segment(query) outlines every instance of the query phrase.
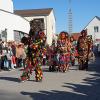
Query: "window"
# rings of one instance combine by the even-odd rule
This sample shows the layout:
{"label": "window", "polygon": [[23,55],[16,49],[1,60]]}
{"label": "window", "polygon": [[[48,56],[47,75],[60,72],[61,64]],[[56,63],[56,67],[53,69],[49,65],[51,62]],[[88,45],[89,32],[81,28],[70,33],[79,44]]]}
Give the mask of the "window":
{"label": "window", "polygon": [[94,32],[99,32],[99,27],[98,26],[94,26]]}
{"label": "window", "polygon": [[14,31],[14,40],[18,42],[20,42],[21,38],[20,36],[20,32],[18,31]]}

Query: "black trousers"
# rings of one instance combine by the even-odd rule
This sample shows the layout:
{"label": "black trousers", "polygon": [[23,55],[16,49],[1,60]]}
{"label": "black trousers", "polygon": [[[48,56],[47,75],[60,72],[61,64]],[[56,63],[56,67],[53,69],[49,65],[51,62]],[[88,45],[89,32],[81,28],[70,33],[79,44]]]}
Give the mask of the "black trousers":
{"label": "black trousers", "polygon": [[21,58],[17,58],[17,66],[18,68],[23,66],[21,66],[22,64],[22,59]]}
{"label": "black trousers", "polygon": [[85,60],[81,60],[79,64],[79,70],[88,70],[88,60],[83,61]]}

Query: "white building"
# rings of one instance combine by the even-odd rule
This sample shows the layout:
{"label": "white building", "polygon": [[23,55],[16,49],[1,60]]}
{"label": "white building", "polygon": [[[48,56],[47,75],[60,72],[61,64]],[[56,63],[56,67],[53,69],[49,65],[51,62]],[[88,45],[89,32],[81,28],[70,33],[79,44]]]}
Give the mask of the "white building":
{"label": "white building", "polygon": [[100,17],[96,16],[88,23],[88,25],[84,28],[88,30],[87,31],[88,35],[92,35],[93,40],[95,44],[96,44],[100,43]]}
{"label": "white building", "polygon": [[14,11],[16,15],[17,14],[23,17],[29,21],[36,19],[42,19],[44,24],[44,33],[46,34],[47,40],[47,42],[50,46],[52,43],[53,37],[56,32],[55,18],[53,9],[51,8],[47,8],[49,9],[38,9],[24,10],[16,10]]}
{"label": "white building", "polygon": [[2,38],[5,42],[5,40],[7,41],[11,40],[16,41],[20,41],[20,40],[22,36],[23,35],[25,34],[23,33],[29,33],[30,27],[29,21],[24,18],[23,18],[20,16],[13,13],[14,12],[13,7],[13,1],[11,0],[0,0],[0,38]]}
{"label": "white building", "polygon": [[13,1],[11,0],[0,0],[0,9],[13,13]]}

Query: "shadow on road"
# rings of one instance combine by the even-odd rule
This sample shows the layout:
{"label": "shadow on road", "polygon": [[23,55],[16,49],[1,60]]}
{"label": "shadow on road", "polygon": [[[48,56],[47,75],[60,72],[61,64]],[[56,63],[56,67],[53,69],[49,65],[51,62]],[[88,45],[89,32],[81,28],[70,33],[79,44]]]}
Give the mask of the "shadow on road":
{"label": "shadow on road", "polygon": [[[80,83],[84,83],[83,84],[79,84],[69,83],[64,83],[63,87],[70,88],[71,89],[78,94],[80,94],[81,98],[82,99],[78,99],[78,100],[100,100],[100,73],[97,73],[93,74],[89,74],[94,77],[91,77],[93,78],[88,77],[82,80],[84,81]],[[76,95],[72,96],[76,98],[78,96]],[[72,100],[77,100],[77,99],[71,99]]]}
{"label": "shadow on road", "polygon": [[19,82],[21,81],[17,78],[13,77],[0,77],[0,80],[6,80],[15,82]]}
{"label": "shadow on road", "polygon": [[[99,61],[100,57],[98,59],[98,56],[94,64],[88,65],[90,66],[89,71],[94,73],[90,73],[88,74],[92,77],[87,77],[84,79],[83,79],[81,83],[82,83],[84,84],[80,84],[68,83],[63,83],[66,84],[62,86],[68,88],[69,88],[73,90],[75,92],[79,94],[84,94],[83,96],[81,95],[82,99],[81,97],[81,100],[100,100],[100,65]],[[85,96],[86,98],[87,99],[84,98]],[[77,99],[72,99],[75,100]]]}
{"label": "shadow on road", "polygon": [[[86,98],[87,96],[86,95],[83,97],[82,97],[83,95],[75,93],[73,93],[62,91],[50,90],[52,91],[39,91],[39,93],[35,93],[25,92],[21,92],[21,94],[25,95],[29,95],[32,99],[33,100],[83,100],[81,98]],[[84,100],[85,100],[86,99],[84,99]]]}
{"label": "shadow on road", "polygon": [[[22,95],[27,95],[31,97],[32,99],[33,100],[100,100],[100,87],[99,89],[100,83],[100,78],[94,79],[96,78],[86,78],[88,79],[84,79],[85,83],[85,85],[76,84],[72,83],[74,84],[70,83],[64,83],[63,87],[65,87],[66,89],[66,91],[58,91],[54,90],[48,91],[40,91],[36,93],[32,92],[34,93],[28,92],[21,92]],[[72,92],[67,92],[67,88],[73,89],[72,90],[74,91]],[[98,78],[98,75],[97,76]]]}
{"label": "shadow on road", "polygon": [[[67,90],[65,91],[53,90],[49,91],[45,91],[33,92],[34,93],[22,91],[21,94],[23,95],[27,95],[31,97],[32,99],[33,100],[100,100],[100,68],[99,59],[97,59],[95,63],[90,65],[89,64],[91,70],[87,71],[91,73],[88,74],[92,77],[86,77],[85,80],[84,78],[80,84],[74,83],[69,83],[67,82],[62,85],[62,87],[63,87]],[[71,89],[73,92],[66,91],[68,90],[66,89]]]}

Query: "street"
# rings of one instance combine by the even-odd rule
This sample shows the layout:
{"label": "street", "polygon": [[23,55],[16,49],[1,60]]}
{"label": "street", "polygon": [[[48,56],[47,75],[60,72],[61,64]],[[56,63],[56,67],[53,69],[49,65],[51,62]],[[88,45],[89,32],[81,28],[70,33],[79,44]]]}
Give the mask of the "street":
{"label": "street", "polygon": [[41,82],[35,82],[35,77],[34,72],[32,76],[31,75],[31,80],[24,82],[20,82],[19,79],[18,79],[22,72],[19,71],[19,69],[17,69],[10,71],[1,71],[0,74],[0,100],[37,100],[100,100],[100,65],[99,60],[100,62],[100,57],[97,57],[95,63],[93,64],[89,64],[89,71],[81,71],[77,70],[78,66],[77,64],[74,66],[72,68],[71,66],[69,71],[65,73],[57,72],[50,72],[48,71],[48,67],[46,66],[43,67],[43,72],[44,70],[43,76],[44,74],[43,81]]}

